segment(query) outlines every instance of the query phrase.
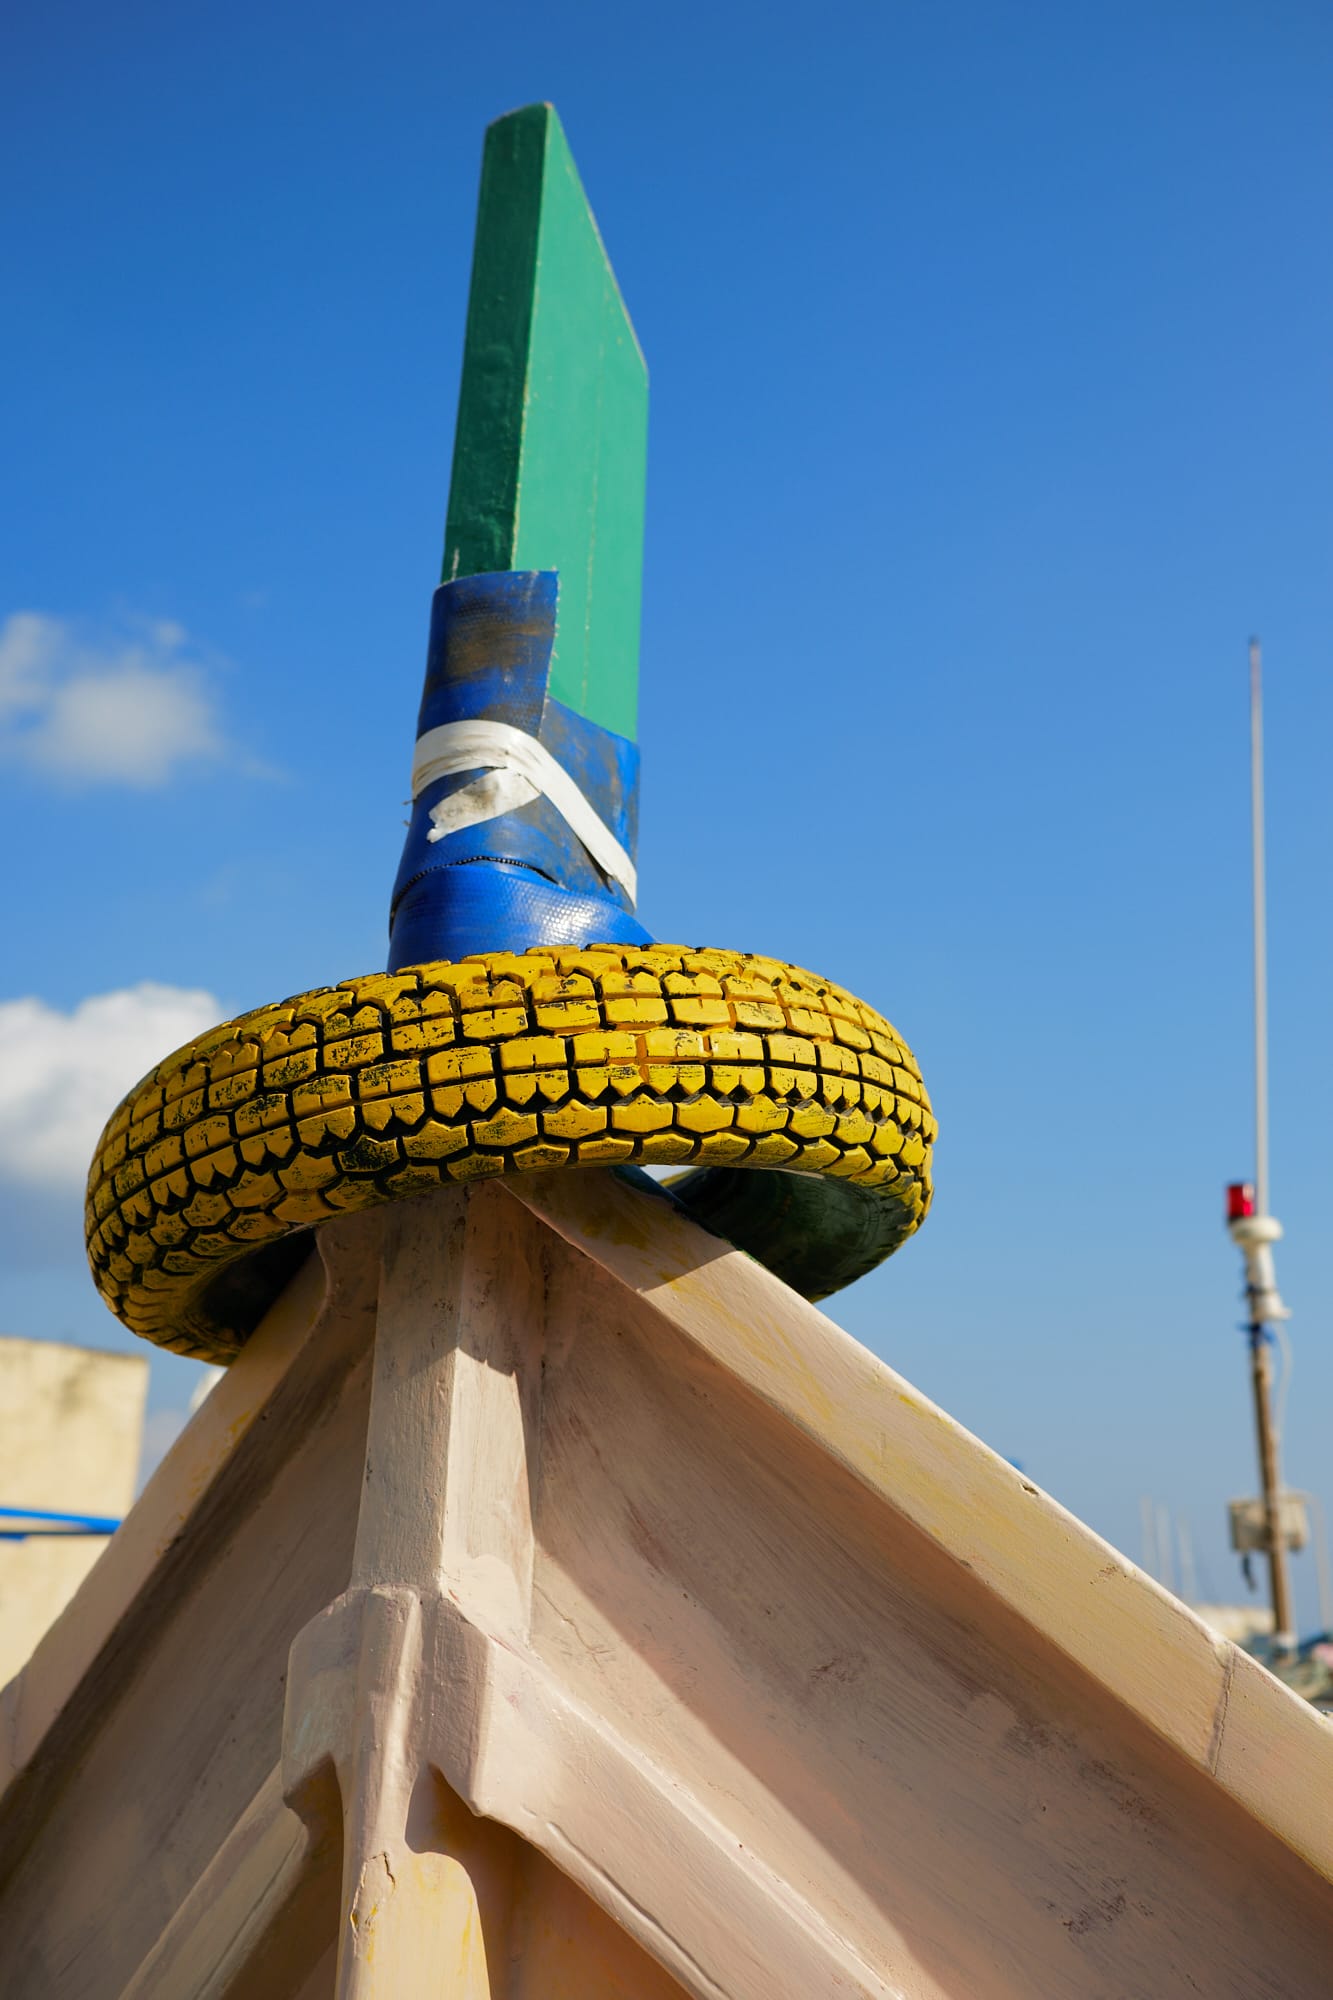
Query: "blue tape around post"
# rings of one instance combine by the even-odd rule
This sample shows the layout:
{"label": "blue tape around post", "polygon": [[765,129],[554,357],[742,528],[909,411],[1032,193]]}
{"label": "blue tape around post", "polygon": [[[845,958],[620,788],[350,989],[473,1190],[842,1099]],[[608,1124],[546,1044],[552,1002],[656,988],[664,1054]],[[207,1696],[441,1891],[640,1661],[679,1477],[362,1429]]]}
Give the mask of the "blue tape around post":
{"label": "blue tape around post", "polygon": [[[542,794],[443,834],[431,812],[469,788],[493,765],[454,770],[424,782],[418,790],[391,904],[389,970],[491,950],[522,950],[541,945],[652,942],[634,915],[630,890],[602,867],[549,796]],[[558,584],[555,572],[503,572],[463,578],[440,586],[434,596],[425,683],[418,724],[418,743],[458,724],[494,724],[533,740],[560,767],[615,844],[632,861],[637,840],[638,756],[636,745],[574,713],[549,694]]]}

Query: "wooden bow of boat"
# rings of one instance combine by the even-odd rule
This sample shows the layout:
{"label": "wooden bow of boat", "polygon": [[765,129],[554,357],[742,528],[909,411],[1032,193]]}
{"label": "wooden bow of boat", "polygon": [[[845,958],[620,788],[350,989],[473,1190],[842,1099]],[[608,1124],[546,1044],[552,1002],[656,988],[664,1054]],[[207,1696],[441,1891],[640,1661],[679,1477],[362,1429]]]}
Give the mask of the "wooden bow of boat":
{"label": "wooden bow of boat", "polygon": [[760,1266],[643,1192],[595,1172],[479,1186],[336,1224],[173,1449],[76,1599],[4,1697],[9,1770],[0,1823],[0,1987],[11,1996],[274,1996],[738,1996],[869,1996],[1310,1995],[1321,1989],[1333,1903],[1333,1729]]}

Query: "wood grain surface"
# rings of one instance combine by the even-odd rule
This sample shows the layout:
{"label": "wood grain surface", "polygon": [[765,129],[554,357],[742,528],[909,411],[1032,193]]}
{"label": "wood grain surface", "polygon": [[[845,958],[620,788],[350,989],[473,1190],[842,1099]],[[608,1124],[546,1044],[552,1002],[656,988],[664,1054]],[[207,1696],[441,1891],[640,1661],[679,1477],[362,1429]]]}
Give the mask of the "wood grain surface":
{"label": "wood grain surface", "polygon": [[1325,1991],[1333,1920],[1333,1734],[1327,1724],[760,1266],[596,1169],[444,1190],[319,1231],[319,1250],[201,1411],[5,1703],[12,1776],[0,1807],[0,1989],[17,2000],[188,2000],[435,2000],[616,2000],[682,1993],[739,2000],[1178,2000],[1311,2000]]}

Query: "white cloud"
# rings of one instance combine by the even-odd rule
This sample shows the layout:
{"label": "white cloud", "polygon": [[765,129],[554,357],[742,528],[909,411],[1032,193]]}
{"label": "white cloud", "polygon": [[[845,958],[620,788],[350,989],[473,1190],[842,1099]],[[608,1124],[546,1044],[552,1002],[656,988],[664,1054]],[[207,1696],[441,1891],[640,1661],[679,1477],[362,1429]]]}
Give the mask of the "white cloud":
{"label": "white cloud", "polygon": [[117,635],[90,641],[67,622],[36,611],[13,613],[0,628],[0,752],[58,779],[109,782],[147,788],[165,783],[180,763],[220,755],[225,747],[208,684],[183,628],[168,621],[145,622]]}
{"label": "white cloud", "polygon": [[0,1002],[0,1177],[45,1193],[82,1188],[101,1129],[122,1096],[157,1062],[224,1017],[220,1003],[206,991],[148,982],[83,1000],[67,1014],[34,997]]}

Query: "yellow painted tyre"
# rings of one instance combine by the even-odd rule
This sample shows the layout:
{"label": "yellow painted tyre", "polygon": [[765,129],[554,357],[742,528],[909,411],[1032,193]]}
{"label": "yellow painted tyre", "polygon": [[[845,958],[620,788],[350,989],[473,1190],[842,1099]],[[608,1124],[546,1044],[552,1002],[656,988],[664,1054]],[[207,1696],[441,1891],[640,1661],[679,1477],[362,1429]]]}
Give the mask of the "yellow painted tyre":
{"label": "yellow painted tyre", "polygon": [[934,1120],[915,1060],[884,1018],[833,984],[773,960],[713,949],[592,947],[491,954],[356,979],[257,1010],[205,1034],[165,1061],[126,1097],[105,1128],[90,1175],[86,1211],[88,1252],[98,1290],[131,1330],[184,1354],[224,1363],[234,1356],[303,1249],[300,1233],[338,1214],[486,1176],[606,1163],[752,1167],[836,1176],[892,1210],[891,1248],[914,1231],[928,1209]]}

